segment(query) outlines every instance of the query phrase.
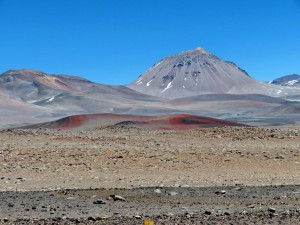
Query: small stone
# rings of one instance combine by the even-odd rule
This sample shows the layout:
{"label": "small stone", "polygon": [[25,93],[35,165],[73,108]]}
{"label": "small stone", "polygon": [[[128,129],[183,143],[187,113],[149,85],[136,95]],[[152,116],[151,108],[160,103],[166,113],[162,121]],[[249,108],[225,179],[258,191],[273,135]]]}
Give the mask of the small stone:
{"label": "small stone", "polygon": [[169,195],[174,196],[178,195],[178,193],[173,191],[172,191],[168,193]]}
{"label": "small stone", "polygon": [[119,195],[110,195],[111,198],[115,201],[125,201],[127,200],[123,197]]}
{"label": "small stone", "polygon": [[92,203],[95,204],[106,204],[106,202],[105,201],[101,199],[97,199],[97,200]]}
{"label": "small stone", "polygon": [[69,200],[71,200],[76,198],[77,197],[71,196],[66,198]]}
{"label": "small stone", "polygon": [[94,217],[90,216],[89,218],[88,216],[88,221],[96,221],[96,219]]}
{"label": "small stone", "polygon": [[135,215],[134,218],[139,219],[143,218],[139,215]]}
{"label": "small stone", "polygon": [[75,224],[79,224],[81,222],[80,219],[77,219],[73,218],[75,219],[71,218],[70,221]]}
{"label": "small stone", "polygon": [[211,215],[213,213],[211,211],[207,210],[205,210],[204,214],[207,215]]}
{"label": "small stone", "polygon": [[222,191],[215,191],[215,194],[218,194],[216,195],[221,194],[226,194],[226,191],[224,190],[220,190]]}
{"label": "small stone", "polygon": [[105,220],[110,218],[110,216],[106,215],[101,216],[99,217],[101,220]]}
{"label": "small stone", "polygon": [[267,209],[269,210],[268,211],[272,213],[275,213],[276,211],[276,209],[271,207]]}
{"label": "small stone", "polygon": [[154,192],[158,194],[161,194],[163,192],[159,189],[155,189]]}

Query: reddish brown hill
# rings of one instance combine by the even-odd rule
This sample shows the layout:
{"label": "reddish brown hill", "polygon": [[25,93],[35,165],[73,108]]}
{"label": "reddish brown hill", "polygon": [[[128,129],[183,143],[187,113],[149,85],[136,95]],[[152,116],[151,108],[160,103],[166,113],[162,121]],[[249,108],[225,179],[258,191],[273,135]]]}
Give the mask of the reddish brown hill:
{"label": "reddish brown hill", "polygon": [[27,127],[28,128],[42,128],[63,129],[70,130],[74,129],[79,130],[84,130],[91,129],[99,127],[108,126],[131,126],[144,127],[152,129],[167,130],[184,130],[208,127],[235,126],[247,126],[243,124],[208,117],[197,116],[188,114],[177,114],[171,115],[151,116],[130,115],[116,114],[86,114],[84,115],[77,115],[66,117],[56,121],[45,123],[40,124]]}

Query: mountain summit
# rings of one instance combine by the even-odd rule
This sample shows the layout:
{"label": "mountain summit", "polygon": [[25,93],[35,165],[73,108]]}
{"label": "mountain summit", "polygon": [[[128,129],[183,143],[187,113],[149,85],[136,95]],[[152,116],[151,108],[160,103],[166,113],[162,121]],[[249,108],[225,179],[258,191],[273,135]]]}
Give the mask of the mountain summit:
{"label": "mountain summit", "polygon": [[150,95],[173,99],[204,94],[240,94],[257,93],[266,94],[268,88],[263,84],[250,77],[245,71],[238,67],[235,63],[224,61],[201,47],[196,49],[187,51],[167,57],[159,61],[132,83],[128,85],[128,87],[139,92]]}

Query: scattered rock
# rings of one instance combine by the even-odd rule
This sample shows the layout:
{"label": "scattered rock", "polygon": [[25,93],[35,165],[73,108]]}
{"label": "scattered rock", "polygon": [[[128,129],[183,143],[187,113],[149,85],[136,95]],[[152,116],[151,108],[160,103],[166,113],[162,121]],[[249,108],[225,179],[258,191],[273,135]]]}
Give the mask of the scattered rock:
{"label": "scattered rock", "polygon": [[106,202],[105,201],[101,199],[97,199],[97,200],[92,203],[95,204],[106,204]]}
{"label": "scattered rock", "polygon": [[161,194],[163,192],[159,189],[155,189],[154,192],[158,194]]}
{"label": "scattered rock", "polygon": [[111,198],[115,201],[125,201],[127,200],[123,197],[119,195],[110,195]]}
{"label": "scattered rock", "polygon": [[226,194],[226,191],[224,190],[220,190],[222,191],[215,191],[215,194]]}
{"label": "scattered rock", "polygon": [[251,204],[246,207],[250,208],[255,208],[255,205],[253,204]]}
{"label": "scattered rock", "polygon": [[174,191],[171,191],[167,193],[169,194],[167,195],[174,196],[178,195],[178,193]]}
{"label": "scattered rock", "polygon": [[269,212],[274,213],[276,212],[276,209],[271,207],[269,207],[268,210]]}
{"label": "scattered rock", "polygon": [[110,216],[106,215],[101,216],[99,217],[101,220],[105,220],[110,218]]}
{"label": "scattered rock", "polygon": [[204,214],[207,215],[211,215],[213,213],[211,211],[207,210],[205,210]]}
{"label": "scattered rock", "polygon": [[91,216],[87,218],[89,219],[87,220],[92,221],[96,221],[96,218],[95,218]]}

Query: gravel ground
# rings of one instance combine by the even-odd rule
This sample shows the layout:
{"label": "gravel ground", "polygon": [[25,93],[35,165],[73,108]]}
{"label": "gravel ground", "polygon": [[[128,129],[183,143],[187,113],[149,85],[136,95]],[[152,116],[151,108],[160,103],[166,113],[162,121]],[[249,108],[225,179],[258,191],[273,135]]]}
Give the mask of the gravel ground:
{"label": "gravel ground", "polygon": [[142,224],[145,219],[155,220],[155,224],[300,224],[300,175],[299,171],[300,153],[300,128],[240,128],[236,127],[212,128],[182,132],[166,131],[156,131],[131,127],[108,127],[89,131],[77,132],[50,130],[10,130],[0,131],[1,144],[0,149],[0,223],[7,224]]}
{"label": "gravel ground", "polygon": [[300,215],[300,186],[275,186],[257,187],[232,186],[228,187],[190,188],[176,187],[178,188],[160,188],[112,189],[82,190],[66,190],[42,192],[1,192],[0,197],[1,215],[6,216],[1,220],[10,223],[34,223],[38,224],[46,221],[50,221],[60,223],[78,223],[87,224],[91,223],[102,224],[141,224],[143,220],[149,219],[153,220],[158,224],[173,224],[178,223],[203,224],[217,223],[228,224],[232,223],[241,224],[254,224],[259,221],[262,224],[271,223],[294,224],[299,221]]}

